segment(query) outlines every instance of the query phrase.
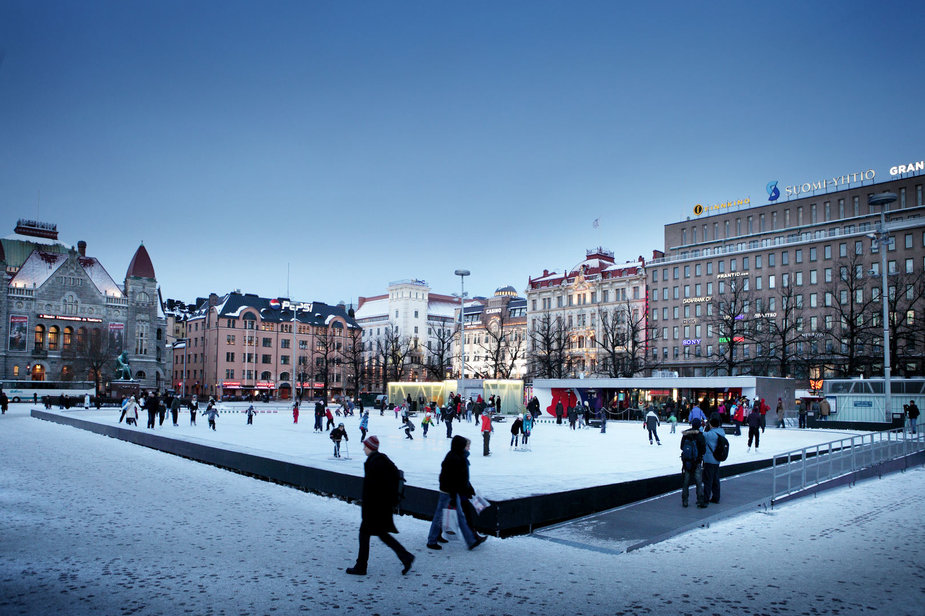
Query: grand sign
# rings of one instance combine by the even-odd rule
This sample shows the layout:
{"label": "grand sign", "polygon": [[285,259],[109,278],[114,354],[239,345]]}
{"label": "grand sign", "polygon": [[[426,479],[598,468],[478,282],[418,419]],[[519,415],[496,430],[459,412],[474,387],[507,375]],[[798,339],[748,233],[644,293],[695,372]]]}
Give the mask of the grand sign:
{"label": "grand sign", "polygon": [[699,216],[706,213],[725,210],[733,207],[750,206],[750,198],[747,197],[743,199],[732,200],[711,205],[696,204],[693,209],[695,215]]}
{"label": "grand sign", "polygon": [[920,171],[925,171],[925,161],[918,161],[918,162],[899,165],[894,166],[890,168],[890,175],[893,176],[908,173],[912,173]]}

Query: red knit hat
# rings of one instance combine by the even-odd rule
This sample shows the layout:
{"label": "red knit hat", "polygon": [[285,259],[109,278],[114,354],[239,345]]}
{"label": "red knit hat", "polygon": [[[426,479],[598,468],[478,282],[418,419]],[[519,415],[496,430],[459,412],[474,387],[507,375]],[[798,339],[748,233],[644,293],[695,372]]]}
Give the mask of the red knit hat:
{"label": "red knit hat", "polygon": [[379,440],[377,436],[371,435],[363,441],[363,444],[371,450],[374,451],[378,451],[379,445]]}

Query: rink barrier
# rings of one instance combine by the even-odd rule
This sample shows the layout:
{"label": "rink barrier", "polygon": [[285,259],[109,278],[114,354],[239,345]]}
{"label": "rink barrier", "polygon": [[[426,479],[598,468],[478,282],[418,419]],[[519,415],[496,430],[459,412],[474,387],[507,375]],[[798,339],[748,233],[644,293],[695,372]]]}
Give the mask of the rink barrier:
{"label": "rink barrier", "polygon": [[[238,473],[325,496],[330,496],[353,502],[361,498],[363,478],[248,453],[170,438],[142,428],[128,428],[120,424],[110,425],[84,420],[79,417],[32,409],[32,417],[74,427],[215,466]],[[670,492],[681,488],[680,468],[678,473],[568,491],[495,501],[477,517],[476,530],[502,537],[527,533],[536,528],[596,513]],[[399,513],[427,520],[432,520],[439,495],[439,491],[407,485]],[[720,466],[720,477],[727,477],[770,467],[773,459],[767,459]]]}

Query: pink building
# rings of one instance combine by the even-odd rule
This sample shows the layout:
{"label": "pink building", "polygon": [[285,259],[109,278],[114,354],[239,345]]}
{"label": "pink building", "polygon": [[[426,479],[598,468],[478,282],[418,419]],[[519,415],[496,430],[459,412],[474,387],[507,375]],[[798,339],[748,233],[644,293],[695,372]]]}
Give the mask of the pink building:
{"label": "pink building", "polygon": [[286,399],[302,393],[303,397],[332,396],[355,391],[357,378],[351,371],[350,351],[361,346],[361,330],[342,305],[332,306],[318,302],[296,302],[286,299],[266,298],[234,292],[222,297],[213,294],[186,317],[186,338],[174,345],[173,382],[176,391],[184,395],[249,398],[264,395]]}

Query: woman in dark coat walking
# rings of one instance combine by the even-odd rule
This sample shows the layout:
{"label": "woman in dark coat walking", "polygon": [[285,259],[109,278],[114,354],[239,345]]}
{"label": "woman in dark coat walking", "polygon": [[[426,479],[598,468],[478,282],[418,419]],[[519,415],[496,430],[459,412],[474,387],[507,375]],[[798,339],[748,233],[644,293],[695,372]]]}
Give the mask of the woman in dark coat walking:
{"label": "woman in dark coat walking", "polygon": [[361,505],[361,523],[359,531],[359,551],[355,566],[346,569],[346,573],[353,575],[365,575],[367,571],[370,538],[375,535],[394,551],[403,565],[402,574],[406,574],[410,570],[415,557],[404,548],[390,533],[397,533],[392,516],[398,492],[399,470],[386,455],[379,452],[379,439],[373,435],[363,441],[364,449],[367,459],[364,464],[364,478]]}

